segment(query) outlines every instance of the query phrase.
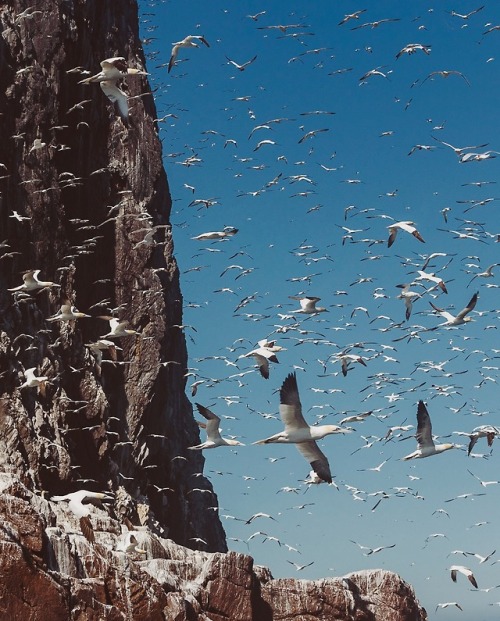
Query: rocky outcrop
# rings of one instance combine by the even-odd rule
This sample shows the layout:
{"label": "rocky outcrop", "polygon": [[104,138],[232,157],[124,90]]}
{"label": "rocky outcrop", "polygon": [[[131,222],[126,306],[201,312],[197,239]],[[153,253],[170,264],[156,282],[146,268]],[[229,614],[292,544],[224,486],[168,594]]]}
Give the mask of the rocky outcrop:
{"label": "rocky outcrop", "polygon": [[[218,519],[207,508],[218,504],[210,482],[202,476],[203,456],[185,448],[200,442],[190,403],[184,393],[187,356],[182,324],[182,300],[169,220],[171,201],[155,122],[155,105],[146,79],[137,77],[128,80],[130,115],[128,125],[122,121],[97,84],[77,85],[87,72],[97,73],[101,59],[123,55],[131,67],[145,67],[139,39],[136,1],[126,0],[119,3],[62,0],[28,7],[18,0],[0,6],[0,84],[1,98],[0,151],[0,253],[0,467],[16,474],[28,487],[59,495],[80,488],[117,491],[119,513],[179,542],[196,548],[195,536],[205,541],[203,550],[226,551],[225,535]],[[107,350],[95,351],[88,347],[109,331],[109,322],[98,317],[112,315],[126,321],[141,335],[117,338],[116,362]],[[22,271],[40,269],[40,279],[57,284],[37,292],[8,292],[22,283]],[[68,322],[46,320],[66,302],[92,316]],[[22,386],[29,367],[48,379],[44,390]]]}
{"label": "rocky outcrop", "polygon": [[[203,475],[203,456],[186,448],[199,442],[198,430],[185,392],[187,357],[182,324],[182,300],[169,218],[171,203],[155,122],[155,108],[147,79],[128,79],[130,118],[125,124],[96,84],[77,85],[87,71],[97,73],[101,59],[123,55],[131,67],[144,68],[144,56],[139,42],[136,1],[56,0],[27,7],[21,0],[13,0],[0,6],[0,385],[0,620],[167,620],[171,621],[305,619],[412,621],[426,618],[410,587],[394,575],[380,570],[320,581],[274,580],[267,569],[255,566],[251,557],[227,552],[225,536],[216,512],[217,498],[209,481]],[[90,510],[95,542],[84,539],[78,518],[62,503],[52,502],[51,497],[82,489],[113,492],[111,513],[98,508]],[[115,346],[91,347],[110,330],[106,315],[128,321],[132,335],[113,339]],[[21,273],[40,269],[39,278],[54,283],[35,291],[23,291]],[[50,320],[63,305],[76,306],[90,316],[71,321]],[[128,545],[132,523],[137,544]]]}
{"label": "rocky outcrop", "polygon": [[96,532],[96,541],[92,546],[79,531],[78,522],[64,506],[32,494],[11,475],[1,475],[0,480],[0,512],[2,516],[0,572],[0,618],[14,620],[44,620],[49,609],[51,621],[61,619],[103,621],[149,620],[188,621],[314,621],[425,621],[426,613],[417,603],[413,590],[395,574],[384,570],[357,572],[341,577],[320,580],[274,579],[268,569],[254,565],[251,556],[234,553],[209,553],[191,550],[154,534],[147,528],[133,531],[138,549],[125,552],[123,543],[128,534],[119,523],[97,508],[92,516]]}

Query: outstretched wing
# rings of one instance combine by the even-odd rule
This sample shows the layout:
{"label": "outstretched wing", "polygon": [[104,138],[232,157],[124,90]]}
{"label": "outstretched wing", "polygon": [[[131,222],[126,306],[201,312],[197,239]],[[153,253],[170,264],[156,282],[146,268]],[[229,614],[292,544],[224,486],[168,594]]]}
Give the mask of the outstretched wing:
{"label": "outstretched wing", "polygon": [[301,428],[308,428],[309,426],[306,422],[302,414],[301,404],[299,396],[297,382],[295,373],[290,373],[286,378],[283,383],[280,390],[280,405],[279,410],[282,421],[285,427],[285,431],[294,430]]}
{"label": "outstretched wing", "polygon": [[328,460],[322,451],[320,450],[315,441],[308,441],[295,444],[298,450],[310,464],[315,473],[317,474],[320,479],[328,483],[332,483],[332,477]]}

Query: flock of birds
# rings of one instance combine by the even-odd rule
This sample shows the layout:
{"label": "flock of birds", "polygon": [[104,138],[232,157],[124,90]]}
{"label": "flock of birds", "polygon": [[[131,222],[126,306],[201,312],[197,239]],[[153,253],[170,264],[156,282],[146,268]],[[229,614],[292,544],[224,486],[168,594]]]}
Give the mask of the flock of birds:
{"label": "flock of birds", "polygon": [[[263,98],[274,77],[261,87],[246,77],[264,62],[273,66],[273,75],[282,89],[290,68],[328,75],[327,80],[347,80],[354,68],[340,65],[328,44],[312,49],[310,42],[315,35],[305,18],[279,24],[265,23],[269,11],[243,16],[244,24],[277,54],[267,57],[248,49],[245,63],[235,61],[223,38],[191,34],[172,44],[169,61],[150,70],[158,108],[165,107],[165,115],[156,119],[164,148],[174,201],[173,222],[177,228],[176,255],[182,270],[181,286],[186,300],[185,315],[194,325],[182,324],[195,366],[185,370],[192,397],[203,393],[210,406],[195,403],[207,438],[187,452],[225,447],[236,453],[243,444],[241,435],[221,435],[222,418],[232,425],[239,417],[219,414],[216,400],[247,408],[253,423],[278,418],[263,411],[268,403],[274,409],[270,391],[279,357],[286,356],[292,367],[278,389],[282,430],[252,443],[259,445],[294,444],[311,469],[299,487],[286,485],[279,492],[296,495],[325,483],[348,491],[356,502],[380,495],[372,511],[392,495],[423,498],[415,489],[404,486],[371,493],[333,475],[329,459],[316,442],[331,434],[345,435],[348,442],[363,441],[352,453],[366,454],[411,437],[417,440],[416,450],[398,459],[411,462],[453,450],[462,450],[471,458],[489,459],[500,427],[495,424],[469,425],[466,430],[453,432],[469,439],[467,446],[441,441],[433,433],[427,405],[432,398],[451,403],[450,413],[489,417],[492,412],[480,410],[481,396],[497,383],[500,348],[487,338],[497,330],[498,310],[489,306],[496,288],[494,261],[485,268],[482,255],[491,259],[500,235],[487,224],[497,197],[458,198],[459,207],[450,207],[448,198],[433,213],[429,207],[413,220],[397,202],[402,190],[386,188],[366,201],[355,194],[363,184],[364,159],[356,171],[334,136],[334,112],[330,109],[288,109],[274,119],[277,98],[266,105]],[[417,89],[457,78],[455,88],[471,89],[476,83],[468,73],[429,64],[438,52],[439,42],[395,44],[392,59],[382,59],[377,47],[379,29],[400,28],[405,19],[398,17],[363,22],[369,8],[344,15],[335,27],[352,31],[359,66],[359,98],[366,97],[378,81],[389,87],[402,63],[410,76],[413,61],[426,70],[410,84],[406,103],[394,95],[394,104],[402,115],[413,114]],[[88,87],[98,84],[129,131],[133,107],[123,82],[150,74],[119,55],[102,60],[100,72],[78,82]],[[458,147],[435,136],[447,126],[427,118],[421,127],[432,126],[430,144],[398,145],[407,163],[434,151],[454,152],[456,159],[450,166],[489,166],[498,152],[482,151],[488,144]],[[113,364],[121,354],[116,339],[143,337],[115,314],[96,316],[109,321],[109,331],[88,346],[99,366],[108,354]],[[88,539],[93,539],[89,502],[112,502],[112,495],[81,491],[51,499],[68,502]],[[23,283],[9,289],[15,299],[58,288],[58,282],[40,280],[41,269],[31,269],[23,275]],[[217,98],[224,92],[225,104],[215,116],[206,97],[196,110],[171,102],[201,94],[213,80]],[[304,391],[335,396],[335,402],[311,407],[320,411],[309,425],[303,415],[298,383]],[[486,6],[463,13],[447,11],[446,18],[466,36]],[[73,322],[91,316],[65,301],[48,322]],[[28,367],[21,388],[43,390],[49,378]],[[425,37],[440,8],[414,19],[414,34]],[[244,540],[228,537],[246,545],[257,537],[297,553],[298,549],[261,530]],[[461,565],[447,567],[453,581],[462,573],[476,590],[481,590],[471,568]],[[460,186],[475,191],[496,183],[481,176]],[[155,245],[159,227],[148,227],[137,245]],[[463,397],[457,376],[474,373],[469,395]],[[263,517],[276,521],[269,513],[258,512],[247,520],[223,514],[225,518],[250,524]],[[375,422],[389,425],[382,434],[357,432]],[[334,210],[323,204],[335,182],[339,188]],[[396,545],[367,547],[353,541],[368,557]],[[278,46],[298,48],[282,67]],[[141,27],[148,35],[158,28],[145,12]],[[381,127],[376,140],[393,140],[396,130]],[[206,65],[201,78],[194,67],[195,78],[182,70],[198,63]],[[219,194],[238,202],[241,208],[227,211]],[[415,386],[415,373],[443,380],[441,384],[424,381]],[[500,28],[488,22],[477,36],[488,37]],[[464,307],[458,312],[441,301],[448,295]],[[474,453],[477,441],[485,437],[489,453]],[[310,127],[310,119],[332,120],[328,127]],[[438,603],[435,609],[464,608],[459,602]],[[303,213],[288,215],[289,204],[303,204]],[[199,220],[211,220],[205,232],[194,234]],[[210,56],[220,51],[222,66],[212,67]],[[340,424],[325,424],[324,418],[343,414]],[[469,471],[485,489],[500,482],[484,481]],[[378,466],[362,469],[379,473],[392,454]],[[314,563],[298,564],[287,559],[300,572]],[[468,220],[470,209],[482,214],[480,219]],[[230,10],[224,10],[220,23],[233,18]],[[225,386],[237,386],[237,394],[226,394]],[[286,457],[265,456],[270,465]],[[210,122],[210,126],[196,135],[194,128]],[[476,553],[456,550],[451,553],[479,557]],[[146,53],[151,66],[159,52]],[[168,89],[161,84],[167,75],[173,81]],[[414,323],[416,313],[431,320]],[[226,223],[229,218],[241,220],[237,227]],[[401,300],[404,307],[399,310],[390,299]],[[126,550],[141,551],[132,540]],[[295,506],[300,511],[321,501]],[[0,245],[2,252],[9,250],[8,239]],[[381,64],[366,69],[376,56]],[[232,373],[219,373],[221,363]],[[443,239],[438,251],[434,251],[437,239]],[[436,509],[436,515],[448,515],[444,509]],[[474,282],[476,293],[465,291]],[[188,191],[190,202],[179,196]],[[258,138],[249,148],[243,143]],[[193,282],[189,274],[202,274]],[[457,398],[466,402],[455,408]],[[272,220],[273,208],[280,216]]]}

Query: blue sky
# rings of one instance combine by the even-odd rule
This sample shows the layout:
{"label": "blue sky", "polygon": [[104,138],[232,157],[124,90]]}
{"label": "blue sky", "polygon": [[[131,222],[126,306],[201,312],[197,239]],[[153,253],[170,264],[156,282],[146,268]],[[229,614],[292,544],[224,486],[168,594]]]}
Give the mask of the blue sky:
{"label": "blue sky", "polygon": [[[459,602],[462,619],[495,619],[500,590],[476,591],[462,575],[454,585],[446,568],[455,563],[471,567],[482,590],[497,585],[500,550],[487,562],[451,552],[461,550],[485,556],[497,548],[499,484],[480,485],[499,477],[498,448],[479,440],[472,457],[459,450],[423,460],[402,462],[401,458],[415,449],[414,428],[385,442],[389,427],[416,424],[416,403],[425,400],[439,441],[468,442],[453,431],[469,432],[479,425],[500,423],[496,406],[500,346],[497,278],[471,278],[499,260],[498,157],[463,163],[445,142],[458,148],[488,144],[465,152],[482,153],[500,148],[498,127],[500,32],[482,33],[500,22],[500,5],[491,1],[467,19],[459,17],[482,6],[471,2],[343,2],[230,3],[194,2],[141,3],[141,30],[157,106],[164,161],[172,193],[175,255],[180,267],[190,371],[187,386],[201,379],[195,401],[213,409],[223,420],[223,433],[235,436],[248,446],[205,452],[205,473],[213,480],[230,549],[250,554],[276,576],[319,578],[377,566],[395,571],[413,585],[430,618],[456,619],[456,607],[435,611],[438,602]],[[324,485],[308,488],[303,482],[311,468],[293,446],[251,446],[252,442],[279,431],[277,391],[286,375],[295,368],[306,420],[336,424],[347,415],[373,410],[373,416],[353,424],[354,432],[321,440],[339,490]],[[428,254],[447,253],[431,261],[426,271],[437,273],[447,283],[448,295],[416,284],[411,289],[421,293],[408,323],[397,284],[412,282]],[[265,381],[248,358],[239,358],[267,336],[285,348]],[[457,313],[477,290],[480,296],[470,324],[458,328],[421,332],[442,322],[428,302]],[[279,318],[298,308],[295,295],[317,296],[330,312],[311,317]],[[391,249],[386,247],[390,220],[414,220],[425,244],[401,231]],[[188,35],[203,35],[211,46],[181,49],[170,74],[166,72],[172,44]],[[367,367],[356,364],[345,378],[332,356],[348,347],[364,357]],[[223,242],[195,241],[192,236],[234,225],[240,232]],[[430,47],[429,52],[395,55],[410,42]],[[359,18],[338,26],[345,14],[367,8]],[[241,64],[257,55],[257,59],[241,73],[226,58]],[[375,27],[351,28],[386,18],[398,19]],[[396,546],[369,555],[353,541],[369,548]],[[394,341],[414,330],[422,339]],[[244,522],[257,511],[274,516]],[[189,205],[195,199],[212,200],[212,206]],[[290,563],[307,564],[314,564],[298,573]],[[359,79],[373,68],[383,74]],[[300,142],[306,132],[327,129]],[[458,230],[477,239],[456,239]],[[464,493],[484,494],[450,501]],[[274,141],[255,150],[261,139]],[[460,71],[444,78],[438,71]],[[388,496],[373,510],[383,491]],[[268,26],[293,25],[283,31]]]}

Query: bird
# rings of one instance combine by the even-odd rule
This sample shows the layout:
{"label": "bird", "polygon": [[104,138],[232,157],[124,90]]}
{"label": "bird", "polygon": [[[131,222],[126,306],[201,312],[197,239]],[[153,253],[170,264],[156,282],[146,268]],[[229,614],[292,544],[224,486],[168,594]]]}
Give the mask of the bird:
{"label": "bird", "polygon": [[68,304],[61,305],[60,310],[53,316],[46,319],[50,322],[57,321],[70,321],[86,317],[90,317],[90,315],[81,312],[77,310],[75,306]]}
{"label": "bird", "polygon": [[351,362],[356,362],[361,364],[366,367],[367,366],[365,362],[362,357],[355,354],[343,353],[339,354],[335,354],[335,356],[341,363],[342,373],[345,378],[349,370],[349,366]]}
{"label": "bird", "polygon": [[247,353],[240,356],[242,358],[253,357],[259,366],[259,370],[261,374],[264,379],[269,379],[269,362],[280,363],[275,354],[277,350],[272,347],[267,347],[260,344],[262,342],[259,342],[259,347]]}
{"label": "bird", "polygon": [[456,75],[463,78],[466,83],[470,86],[470,82],[469,81],[465,75],[459,71],[455,70],[439,70],[429,73],[429,75],[422,81],[422,85],[426,80],[432,79],[433,76],[438,75],[445,78],[449,77],[451,75]]}
{"label": "bird", "polygon": [[125,77],[145,76],[150,74],[140,69],[128,67],[125,57],[112,57],[104,60],[100,63],[102,70],[98,73],[77,83],[88,85],[92,83],[99,83],[102,91],[113,104],[117,103],[118,112],[124,123],[128,123],[128,117],[129,113],[128,106],[128,99],[127,94],[117,85]]}
{"label": "bird", "polygon": [[317,307],[316,304],[322,298],[308,296],[304,297],[296,296],[289,296],[290,299],[298,300],[301,308],[292,312],[292,314],[298,313],[305,314],[315,314],[323,312],[328,312],[328,309],[321,307]]}
{"label": "bird", "polygon": [[258,58],[256,54],[254,57],[242,64],[241,65],[237,63],[233,60],[226,56],[226,58],[230,64],[231,64],[237,69],[240,71],[243,71]]}
{"label": "bird", "polygon": [[109,320],[110,330],[107,334],[103,335],[100,339],[114,338],[125,337],[133,335],[137,335],[141,333],[127,327],[129,323],[129,320],[120,321],[119,319],[109,316],[98,316],[98,318]]}
{"label": "bird", "polygon": [[412,310],[412,306],[413,300],[420,298],[421,294],[410,290],[411,283],[407,284],[400,284],[395,286],[402,289],[402,293],[396,297],[399,299],[403,299],[406,307],[405,316],[407,322],[410,318]]}
{"label": "bird", "polygon": [[220,419],[217,415],[207,408],[197,403],[195,403],[199,413],[207,419],[208,423],[198,422],[198,425],[202,428],[206,430],[207,438],[205,442],[195,446],[187,447],[191,450],[199,450],[216,448],[222,446],[243,446],[242,442],[232,439],[226,439],[221,437],[219,427]]}
{"label": "bird", "polygon": [[346,14],[342,20],[338,23],[338,27],[349,21],[355,19],[359,19],[360,15],[367,11],[367,9],[361,9],[363,10],[358,10],[351,14]]}
{"label": "bird", "polygon": [[468,287],[469,287],[473,280],[478,277],[483,278],[493,278],[494,276],[493,272],[492,271],[495,267],[499,265],[498,262],[487,267],[483,272],[475,274],[470,281],[467,286]]}
{"label": "bird", "polygon": [[416,282],[422,280],[426,280],[435,283],[446,295],[448,292],[446,286],[444,282],[441,278],[437,276],[433,273],[427,273],[421,270],[416,270],[419,276],[413,280]]}
{"label": "bird", "polygon": [[25,291],[28,292],[35,291],[46,288],[55,287],[60,287],[60,285],[50,281],[43,281],[39,280],[38,276],[42,270],[31,270],[23,274],[23,284],[17,287],[8,289],[8,291],[13,292]]}
{"label": "bird", "polygon": [[418,43],[410,43],[403,47],[396,55],[396,59],[398,59],[404,54],[412,55],[414,53],[420,50],[421,51],[428,55],[431,53],[431,46]]}
{"label": "bird", "polygon": [[289,374],[284,380],[280,389],[280,403],[279,410],[281,419],[284,425],[284,430],[267,438],[253,443],[259,445],[273,443],[296,444],[298,450],[310,464],[313,470],[319,479],[328,483],[332,484],[332,477],[328,460],[316,444],[316,440],[321,439],[327,435],[341,433],[347,433],[351,431],[334,425],[309,426],[303,417],[295,371]]}
{"label": "bird", "polygon": [[200,234],[191,238],[193,240],[201,241],[206,240],[216,240],[225,239],[232,236],[236,235],[238,233],[238,229],[231,226],[227,226],[221,231],[214,231]]}
{"label": "bird", "polygon": [[395,240],[398,232],[398,230],[402,230],[412,235],[421,242],[425,243],[424,239],[423,239],[418,231],[415,227],[413,221],[400,221],[392,224],[387,227],[390,233],[387,246],[391,247]]}
{"label": "bird", "polygon": [[71,512],[80,519],[80,525],[83,534],[87,540],[91,543],[95,542],[94,530],[91,522],[88,516],[92,513],[88,504],[94,504],[102,507],[102,503],[114,502],[114,497],[108,493],[94,492],[86,490],[79,490],[68,494],[57,496],[52,496],[49,500],[57,502],[68,501],[68,507]]}
{"label": "bird", "polygon": [[188,35],[182,40],[178,42],[172,44],[173,46],[168,66],[168,72],[169,74],[175,63],[180,48],[195,47],[195,48],[199,47],[198,42],[203,43],[205,46],[210,47],[209,43],[203,36],[199,35]]}
{"label": "bird", "polygon": [[462,607],[456,602],[446,602],[444,603],[438,603],[435,610],[436,611],[439,609],[444,609],[448,607],[453,606],[457,607],[459,610],[463,611]]}
{"label": "bird", "polygon": [[448,312],[438,308],[431,302],[429,302],[434,311],[441,315],[446,321],[430,329],[430,330],[434,330],[440,327],[446,327],[457,326],[472,321],[472,319],[466,316],[475,308],[478,298],[478,291],[472,297],[466,307],[463,309],[455,316]]}
{"label": "bird", "polygon": [[473,448],[479,439],[486,436],[488,447],[492,446],[496,435],[500,435],[500,430],[490,425],[485,425],[475,428],[469,435],[470,441],[468,447],[468,453],[469,457]]}
{"label": "bird", "polygon": [[142,554],[147,554],[146,550],[139,547],[138,541],[136,537],[132,531],[127,531],[122,539],[117,543],[116,548],[117,551],[127,554],[137,553]]}
{"label": "bird", "polygon": [[478,588],[478,585],[472,571],[464,566],[457,565],[453,565],[448,569],[451,573],[451,578],[455,583],[457,579],[457,572],[459,572],[466,576],[471,584],[476,588]]}
{"label": "bird", "polygon": [[31,368],[25,369],[24,373],[25,377],[25,381],[20,387],[20,389],[29,388],[38,388],[39,392],[44,393],[45,385],[49,378],[46,376],[36,376],[36,367]]}
{"label": "bird", "polygon": [[438,454],[451,449],[458,448],[458,445],[447,443],[435,445],[432,436],[432,427],[430,417],[424,402],[421,399],[418,403],[417,414],[417,431],[416,436],[418,447],[416,451],[402,458],[404,461],[414,459],[423,458]]}

